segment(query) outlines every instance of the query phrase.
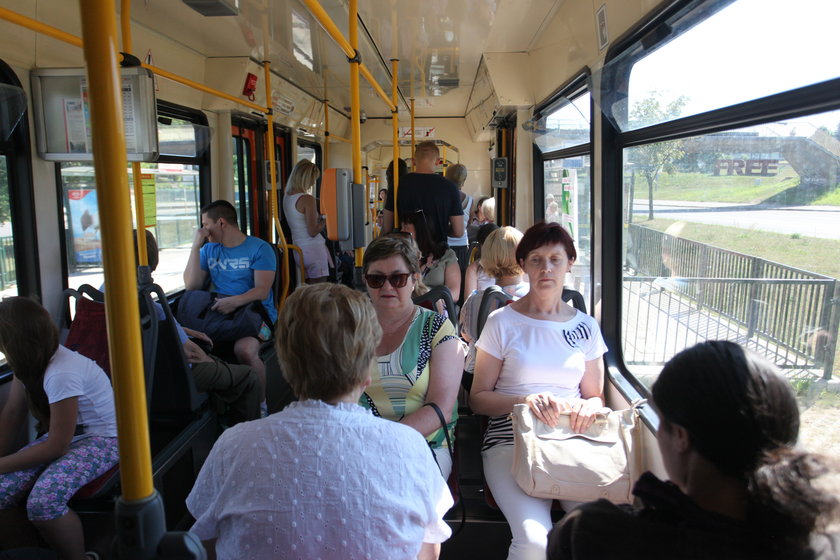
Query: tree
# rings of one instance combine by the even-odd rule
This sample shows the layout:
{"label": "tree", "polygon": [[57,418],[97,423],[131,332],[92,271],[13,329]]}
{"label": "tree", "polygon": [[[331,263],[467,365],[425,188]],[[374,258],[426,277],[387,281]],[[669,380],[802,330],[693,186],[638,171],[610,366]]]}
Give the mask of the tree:
{"label": "tree", "polygon": [[0,156],[0,224],[5,224],[9,222],[11,218],[8,175],[5,157]]}
{"label": "tree", "polygon": [[[684,156],[683,142],[678,140],[641,145],[630,150],[629,158],[634,165],[636,170],[643,175],[648,184],[649,220],[654,219],[653,204],[653,195],[658,178],[662,171],[671,174],[675,172],[674,163]],[[683,108],[688,100],[687,96],[681,96],[663,106],[660,92],[649,92],[648,97],[635,104],[630,113],[630,123],[632,128],[638,128],[671,120],[680,116]]]}

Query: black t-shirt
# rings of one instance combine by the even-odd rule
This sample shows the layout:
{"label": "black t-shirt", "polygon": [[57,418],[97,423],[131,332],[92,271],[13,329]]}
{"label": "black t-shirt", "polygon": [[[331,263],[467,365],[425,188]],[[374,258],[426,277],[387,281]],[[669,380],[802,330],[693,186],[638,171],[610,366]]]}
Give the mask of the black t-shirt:
{"label": "black t-shirt", "polygon": [[[400,178],[398,194],[398,208],[400,216],[422,209],[429,227],[433,240],[437,243],[446,243],[449,226],[450,217],[463,215],[458,188],[451,182],[438,174],[420,173],[408,173]],[[390,188],[383,208],[392,212],[394,208],[393,188]]]}

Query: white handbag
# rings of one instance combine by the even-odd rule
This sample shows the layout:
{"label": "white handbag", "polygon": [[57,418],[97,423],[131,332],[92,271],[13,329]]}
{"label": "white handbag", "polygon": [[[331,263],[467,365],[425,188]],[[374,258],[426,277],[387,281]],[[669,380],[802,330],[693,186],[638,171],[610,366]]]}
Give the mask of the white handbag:
{"label": "white handbag", "polygon": [[515,405],[512,415],[514,438],[514,457],[512,473],[517,483],[525,493],[534,497],[578,501],[589,501],[604,498],[616,504],[633,502],[632,488],[641,471],[640,461],[642,456],[640,445],[641,429],[637,408],[645,402],[641,400],[628,409],[598,414],[594,423],[584,433],[574,433],[570,426],[569,413],[562,413],[558,425],[552,428],[536,418],[527,404]]}

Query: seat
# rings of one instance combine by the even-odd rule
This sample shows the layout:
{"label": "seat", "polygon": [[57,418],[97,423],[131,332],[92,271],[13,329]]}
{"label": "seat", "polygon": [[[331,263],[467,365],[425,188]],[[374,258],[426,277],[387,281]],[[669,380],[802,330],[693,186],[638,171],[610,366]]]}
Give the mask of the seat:
{"label": "seat", "polygon": [[[66,289],[63,294],[60,331],[66,333],[62,345],[96,362],[110,379],[111,375],[110,360],[108,350],[105,306],[103,293],[89,285],[84,284],[77,289]],[[73,501],[103,499],[116,495],[119,482],[119,464],[109,470],[78,490],[73,497]],[[74,315],[71,323],[70,318],[71,300],[74,300]]]}
{"label": "seat", "polygon": [[412,298],[415,304],[432,310],[436,310],[436,303],[441,300],[449,319],[457,329],[457,313],[454,301],[450,291],[446,286],[435,286],[426,293],[422,295]]}
{"label": "seat", "polygon": [[[144,354],[144,368],[150,424],[150,436],[152,448],[152,470],[156,486],[162,485],[164,474],[184,457],[192,457],[198,464],[193,464],[194,475],[198,471],[215,438],[214,418],[206,405],[207,395],[197,392],[176,331],[171,311],[160,287],[150,284],[140,289],[141,329]],[[107,359],[107,331],[105,321],[104,294],[89,285],[83,285],[77,290],[66,290],[62,320],[69,321],[69,300],[74,297],[76,312],[72,322],[67,327],[66,346],[97,362],[110,375],[110,363],[106,369],[103,365]],[[119,468],[115,467],[78,491],[73,499],[75,503],[82,502],[87,507],[112,497],[118,492]],[[154,293],[159,299],[165,320],[160,320],[152,297]],[[207,449],[200,449],[200,442]],[[186,453],[192,450],[191,456]]]}
{"label": "seat", "polygon": [[150,421],[154,424],[187,424],[207,405],[208,395],[197,390],[177,332],[176,321],[162,289],[157,284],[149,284],[140,288],[141,322],[144,353],[147,399]]}
{"label": "seat", "polygon": [[490,313],[512,302],[512,298],[497,285],[493,285],[485,289],[483,293],[481,303],[479,307],[477,321],[476,340],[478,339],[485,325]]}
{"label": "seat", "polygon": [[562,293],[561,297],[564,302],[571,303],[572,306],[584,313],[587,313],[585,299],[581,293],[575,290],[564,287]]}

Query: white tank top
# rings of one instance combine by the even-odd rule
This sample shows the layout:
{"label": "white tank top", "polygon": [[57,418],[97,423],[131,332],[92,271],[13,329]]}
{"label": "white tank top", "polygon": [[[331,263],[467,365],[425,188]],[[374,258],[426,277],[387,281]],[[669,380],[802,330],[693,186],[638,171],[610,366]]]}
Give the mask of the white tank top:
{"label": "white tank top", "polygon": [[307,231],[305,214],[297,210],[295,206],[300,197],[307,193],[299,193],[291,195],[285,194],[283,202],[283,211],[291,232],[293,245],[301,246],[315,244],[323,244],[323,239],[320,235],[310,236]]}
{"label": "white tank top", "polygon": [[462,206],[464,213],[464,234],[459,238],[447,237],[447,243],[450,247],[457,246],[465,246],[469,245],[468,236],[466,227],[469,221],[469,211],[472,205],[473,198],[467,194],[463,202],[462,201]]}

